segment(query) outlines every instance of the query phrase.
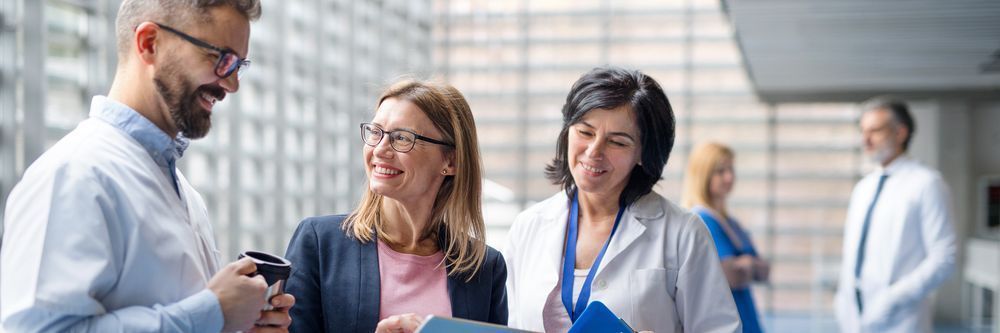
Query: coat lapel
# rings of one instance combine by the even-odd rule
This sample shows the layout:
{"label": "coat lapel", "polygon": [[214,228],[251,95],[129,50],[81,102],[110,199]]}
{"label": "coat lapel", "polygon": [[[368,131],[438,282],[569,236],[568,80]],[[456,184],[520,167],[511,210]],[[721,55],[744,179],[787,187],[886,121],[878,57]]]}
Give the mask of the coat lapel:
{"label": "coat lapel", "polygon": [[659,195],[645,195],[627,208],[618,227],[609,244],[602,260],[598,267],[596,275],[598,276],[623,252],[643,234],[646,229],[646,224],[650,220],[661,218],[664,214],[662,206],[658,202]]}
{"label": "coat lapel", "polygon": [[449,297],[451,301],[452,317],[457,318],[470,318],[469,309],[469,303],[467,298],[468,294],[468,289],[467,291],[468,284],[464,283],[463,277],[449,275],[447,278],[447,286]]}
{"label": "coat lapel", "polygon": [[215,274],[221,267],[220,253],[217,248],[214,237],[214,232],[208,219],[207,211],[200,196],[190,185],[184,176],[178,171],[178,187],[180,196],[174,195],[167,195],[178,199],[181,206],[185,208],[186,216],[186,222],[195,234],[198,247],[198,252],[201,257],[202,264],[200,268],[206,285]]}
{"label": "coat lapel", "polygon": [[547,214],[543,215],[539,230],[539,238],[544,245],[541,246],[541,253],[537,253],[539,260],[539,268],[543,269],[540,276],[545,277],[551,277],[551,279],[544,279],[538,282],[545,284],[546,290],[551,290],[558,282],[564,254],[569,210],[569,200],[564,196],[565,200],[557,200],[553,201],[557,206],[546,210]]}
{"label": "coat lapel", "polygon": [[564,192],[560,192],[556,198],[548,199],[544,202],[545,206],[539,209],[539,214],[531,223],[532,228],[524,240],[520,240],[527,251],[524,255],[523,274],[527,274],[523,280],[527,282],[520,286],[523,290],[520,302],[526,309],[511,309],[512,313],[516,311],[523,314],[527,314],[536,319],[529,319],[528,322],[541,322],[543,309],[547,295],[557,286],[561,271],[568,212],[568,200]]}
{"label": "coat lapel", "polygon": [[[452,317],[457,318],[470,318],[469,307],[470,303],[468,299],[469,295],[469,284],[464,281],[468,277],[464,274],[451,275],[448,270],[447,281],[447,290],[451,303],[452,313]],[[442,224],[438,229],[438,235],[443,235],[438,238],[438,246],[443,251],[448,245],[444,235],[448,235],[448,230],[446,225]],[[474,281],[479,279],[481,275],[476,275]]]}
{"label": "coat lapel", "polygon": [[380,315],[380,280],[379,265],[377,247],[377,241],[374,240],[363,244],[360,244],[361,248],[358,268],[360,273],[358,296],[359,301],[357,311],[358,316],[357,329],[352,331],[365,332],[373,332],[377,325]]}

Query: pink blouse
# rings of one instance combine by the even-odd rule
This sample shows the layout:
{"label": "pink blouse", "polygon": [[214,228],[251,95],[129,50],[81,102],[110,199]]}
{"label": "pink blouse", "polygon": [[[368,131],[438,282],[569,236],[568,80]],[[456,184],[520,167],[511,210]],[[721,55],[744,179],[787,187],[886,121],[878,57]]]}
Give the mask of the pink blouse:
{"label": "pink blouse", "polygon": [[443,265],[439,265],[444,257],[444,253],[440,251],[429,256],[422,256],[397,252],[378,239],[377,246],[380,280],[380,320],[399,314],[414,313],[422,317],[430,314],[451,317],[452,313],[450,299],[447,288],[447,274]]}

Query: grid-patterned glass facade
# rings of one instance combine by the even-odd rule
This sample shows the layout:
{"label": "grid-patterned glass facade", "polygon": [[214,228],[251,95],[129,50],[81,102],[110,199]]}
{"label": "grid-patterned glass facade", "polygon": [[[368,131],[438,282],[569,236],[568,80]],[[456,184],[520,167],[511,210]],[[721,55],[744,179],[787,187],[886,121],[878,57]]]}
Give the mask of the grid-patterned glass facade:
{"label": "grid-patterned glass facade", "polygon": [[208,137],[192,145],[193,153],[183,159],[187,176],[205,198],[224,252],[231,256],[242,249],[256,248],[282,253],[298,221],[307,216],[349,212],[364,185],[358,124],[371,118],[375,100],[386,83],[401,74],[426,71],[430,63],[430,13],[426,1],[299,1],[263,2],[264,16],[251,27],[251,50],[252,66],[241,82],[240,92],[232,96],[213,119],[213,130]]}
{"label": "grid-patterned glass facade", "polygon": [[544,167],[553,157],[556,138],[561,125],[560,110],[571,85],[580,75],[594,67],[609,64],[639,69],[655,78],[665,88],[678,119],[676,149],[656,190],[678,203],[686,157],[692,145],[710,140],[730,144],[736,151],[737,184],[730,200],[731,212],[751,231],[758,249],[773,262],[772,284],[756,286],[758,307],[766,313],[828,319],[839,261],[841,228],[851,189],[861,171],[856,109],[845,104],[773,105],[762,103],[754,96],[726,15],[716,0],[630,1],[590,0],[513,1],[436,0],[434,68],[467,95],[476,117],[489,181],[509,195],[487,195],[487,211],[505,212],[488,215],[490,243],[501,246],[516,212],[559,191],[544,178]]}
{"label": "grid-patterned glass facade", "polygon": [[[17,7],[15,2],[5,1],[0,3],[0,196],[0,206],[5,206],[7,194],[16,178],[15,165],[15,160],[17,153],[17,147],[15,143],[17,124],[16,116],[17,106],[16,98],[18,89],[15,83],[14,75],[17,68],[18,50],[14,24],[10,20],[16,15]],[[0,234],[3,230],[2,224],[0,225]]]}
{"label": "grid-patterned glass facade", "polygon": [[68,132],[87,115],[91,95],[106,92],[113,70],[114,49],[113,20],[117,4],[106,1],[73,2],[69,1],[4,1],[0,7],[0,96],[0,186],[5,204],[7,195],[27,166],[47,148]]}
{"label": "grid-patterned glass facade", "polygon": [[[403,74],[426,75],[431,62],[431,14],[429,1],[366,1],[292,0],[279,2],[263,1],[263,18],[252,24],[250,55],[252,66],[241,79],[240,91],[216,105],[211,132],[206,138],[194,141],[179,165],[206,201],[224,257],[233,259],[240,250],[253,249],[283,253],[292,230],[304,216],[348,212],[364,185],[357,123],[370,119],[375,99],[387,82]],[[0,28],[0,122],[3,146],[0,156],[4,199],[30,162],[87,116],[91,95],[107,93],[115,68],[114,18],[120,1],[48,1],[4,1],[0,9],[4,19]]]}

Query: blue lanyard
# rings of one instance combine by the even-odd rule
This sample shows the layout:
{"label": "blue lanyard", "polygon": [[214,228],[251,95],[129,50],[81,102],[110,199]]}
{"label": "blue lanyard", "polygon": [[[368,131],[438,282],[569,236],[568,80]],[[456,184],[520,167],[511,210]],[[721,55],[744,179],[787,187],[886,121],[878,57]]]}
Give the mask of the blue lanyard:
{"label": "blue lanyard", "polygon": [[573,298],[574,273],[578,228],[578,217],[579,207],[577,194],[574,192],[569,218],[569,222],[562,274],[561,297],[563,303],[572,322],[575,322],[586,307],[589,301],[591,285],[604,255],[619,224],[625,210],[625,206],[621,206],[617,214],[614,225],[609,236],[602,249],[596,258],[583,284],[574,311],[573,306]]}

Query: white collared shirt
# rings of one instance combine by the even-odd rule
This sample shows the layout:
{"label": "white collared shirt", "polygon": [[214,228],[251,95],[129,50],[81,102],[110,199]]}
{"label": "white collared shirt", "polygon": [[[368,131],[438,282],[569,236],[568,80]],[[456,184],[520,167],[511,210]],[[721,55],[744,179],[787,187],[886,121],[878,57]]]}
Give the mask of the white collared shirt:
{"label": "white collared shirt", "polygon": [[[97,97],[92,104],[91,116],[46,152],[28,168],[8,199],[4,221],[3,246],[0,250],[0,327],[9,332],[38,331],[66,332],[219,332],[224,324],[218,298],[205,287],[219,267],[219,259],[203,200],[178,171],[175,189],[171,176],[157,162],[147,140],[134,134],[153,125],[120,121],[128,119],[141,122],[130,108],[102,97]],[[121,125],[126,123],[138,126],[133,128]]]}
{"label": "white collared shirt", "polygon": [[[843,331],[918,332],[930,332],[930,304],[927,296],[946,280],[954,269],[956,248],[948,190],[939,173],[902,154],[886,167],[878,169],[860,180],[853,191],[847,215],[843,245],[843,258],[836,302],[836,310]],[[859,279],[855,277],[854,270],[865,216],[877,189],[881,175],[888,175],[873,210],[865,244],[865,255]],[[865,311],[859,316],[854,294],[855,286],[861,291]]]}

